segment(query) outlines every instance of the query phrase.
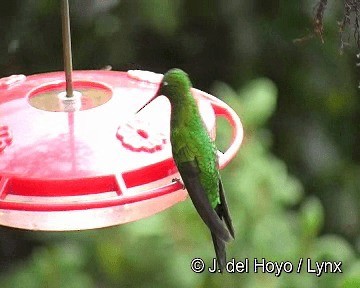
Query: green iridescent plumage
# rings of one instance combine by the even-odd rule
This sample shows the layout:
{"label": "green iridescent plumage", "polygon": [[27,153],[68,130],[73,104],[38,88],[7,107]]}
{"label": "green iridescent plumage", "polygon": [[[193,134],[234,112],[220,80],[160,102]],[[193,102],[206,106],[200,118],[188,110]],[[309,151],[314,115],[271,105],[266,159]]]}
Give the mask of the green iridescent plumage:
{"label": "green iridescent plumage", "polygon": [[234,237],[234,232],[226,201],[218,168],[217,151],[215,144],[210,138],[200,115],[196,102],[191,93],[191,83],[186,73],[179,69],[171,69],[164,76],[157,93],[148,103],[158,96],[163,95],[167,97],[171,104],[170,140],[172,148],[173,157],[185,186],[194,205],[199,214],[211,232],[218,263],[221,271],[222,271],[226,263],[225,243]]}

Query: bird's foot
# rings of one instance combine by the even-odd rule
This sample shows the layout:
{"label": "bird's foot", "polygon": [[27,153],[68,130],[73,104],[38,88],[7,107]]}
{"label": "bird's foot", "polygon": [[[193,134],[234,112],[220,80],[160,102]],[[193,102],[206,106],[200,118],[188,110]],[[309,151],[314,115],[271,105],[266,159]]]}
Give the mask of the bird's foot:
{"label": "bird's foot", "polygon": [[178,178],[174,178],[173,177],[172,182],[176,182],[181,184],[182,185],[182,189],[185,190],[185,186],[183,182]]}

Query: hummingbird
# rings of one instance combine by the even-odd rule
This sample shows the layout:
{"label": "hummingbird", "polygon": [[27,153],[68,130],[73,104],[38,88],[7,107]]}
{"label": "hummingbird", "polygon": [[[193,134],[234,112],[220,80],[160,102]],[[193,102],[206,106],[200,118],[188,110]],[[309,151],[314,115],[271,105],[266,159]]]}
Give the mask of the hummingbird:
{"label": "hummingbird", "polygon": [[137,113],[160,95],[167,97],[171,105],[170,132],[170,141],[172,149],[173,158],[182,180],[184,188],[186,188],[195,208],[203,221],[210,230],[212,238],[219,271],[222,272],[226,264],[226,255],[225,244],[234,238],[234,231],[219,171],[217,149],[214,142],[210,137],[204,124],[195,100],[191,92],[192,85],[188,75],[180,69],[175,68],[168,71],[164,75],[157,92],[150,100],[137,111]]}

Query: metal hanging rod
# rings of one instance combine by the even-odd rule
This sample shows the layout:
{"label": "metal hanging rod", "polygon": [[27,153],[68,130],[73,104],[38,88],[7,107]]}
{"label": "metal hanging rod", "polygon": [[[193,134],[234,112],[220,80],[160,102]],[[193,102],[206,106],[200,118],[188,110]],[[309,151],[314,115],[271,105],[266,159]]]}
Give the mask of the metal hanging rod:
{"label": "metal hanging rod", "polygon": [[66,96],[69,97],[73,97],[72,68],[72,61],[71,40],[70,23],[69,8],[69,4],[68,0],[62,0],[62,8],[61,6],[62,14],[62,31],[63,49],[64,67],[66,83]]}

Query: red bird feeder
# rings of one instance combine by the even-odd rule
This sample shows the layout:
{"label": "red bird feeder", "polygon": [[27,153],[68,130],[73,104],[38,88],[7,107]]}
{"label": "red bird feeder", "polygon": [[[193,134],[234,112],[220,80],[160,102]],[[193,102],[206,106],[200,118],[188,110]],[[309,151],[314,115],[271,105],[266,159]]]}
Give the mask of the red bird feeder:
{"label": "red bird feeder", "polygon": [[[72,71],[68,0],[63,0],[63,35],[65,72],[56,72],[29,76],[15,75],[0,79],[0,225],[33,230],[61,231],[99,228],[133,221],[155,214],[185,199],[187,194],[180,183],[171,180],[180,177],[172,158],[169,139],[170,119],[170,104],[165,97],[160,97],[140,114],[134,114],[156,91],[163,75],[142,71],[117,72],[113,71]],[[233,127],[233,142],[225,153],[219,153],[220,168],[224,167],[235,155],[241,144],[243,133],[241,122],[233,110],[215,97],[193,88],[193,94],[198,103],[200,112],[211,136],[215,139],[215,121],[217,116],[224,116]]]}
{"label": "red bird feeder", "polygon": [[[155,93],[162,75],[141,71],[117,72],[113,71],[75,71],[73,75],[74,95],[79,95],[69,100],[63,97],[65,86],[63,71],[29,76],[15,75],[0,79],[0,113],[1,117],[0,138],[0,225],[35,230],[73,230],[97,228],[119,224],[144,218],[161,211],[186,198],[187,194],[180,184],[171,180],[179,176],[171,154],[171,146],[169,140],[170,105],[166,97],[160,97],[139,115],[134,112]],[[197,100],[201,114],[211,135],[215,138],[215,120],[217,116],[224,116],[233,127],[233,142],[225,154],[219,153],[220,168],[224,167],[235,155],[241,144],[243,133],[241,122],[233,110],[218,99],[197,89],[193,89],[194,96]]]}

